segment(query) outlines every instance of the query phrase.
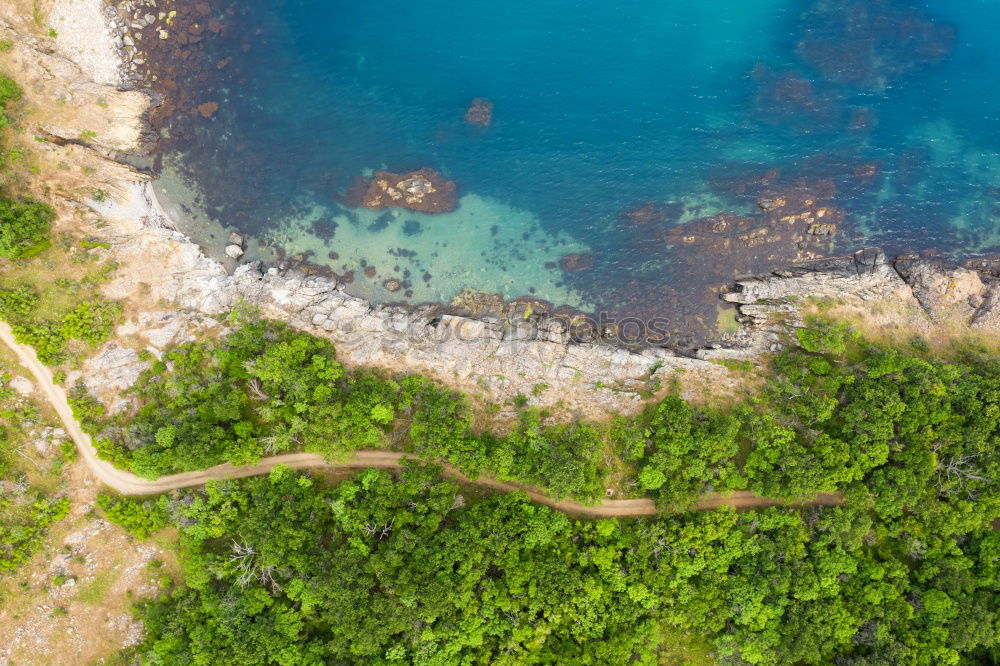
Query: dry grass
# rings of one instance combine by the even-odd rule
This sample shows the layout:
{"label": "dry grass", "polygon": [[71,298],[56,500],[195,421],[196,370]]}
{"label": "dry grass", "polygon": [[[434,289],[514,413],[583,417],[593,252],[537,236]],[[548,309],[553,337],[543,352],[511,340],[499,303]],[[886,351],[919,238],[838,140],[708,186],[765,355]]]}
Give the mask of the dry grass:
{"label": "dry grass", "polygon": [[[47,539],[45,547],[29,564],[0,582],[0,657],[8,657],[9,663],[85,664],[109,657],[140,639],[143,627],[131,617],[130,608],[139,599],[158,596],[163,590],[161,580],[179,581],[181,573],[172,548],[165,548],[154,539],[139,543],[123,530],[91,514],[90,503],[84,499],[96,489],[82,473],[70,475],[70,491],[75,495],[70,516],[56,527]],[[163,562],[159,568],[151,567],[149,562]],[[75,582],[59,586],[55,585],[63,580]],[[176,539],[175,533],[160,539]]]}
{"label": "dry grass", "polygon": [[[99,487],[81,462],[66,469],[59,448],[51,445],[43,454],[30,445],[21,448],[24,455],[14,456],[17,465],[33,486],[46,495],[69,497],[71,504],[69,517],[54,526],[38,553],[19,570],[0,576],[0,663],[23,664],[82,664],[105,658],[139,637],[142,628],[132,620],[129,610],[134,600],[159,594],[159,579],[165,575],[177,580],[181,577],[176,555],[177,532],[167,530],[140,544],[125,531],[100,519],[91,509]],[[38,424],[31,430],[36,431],[46,425],[62,425],[36,387],[29,399],[39,412]],[[0,369],[14,376],[32,377],[5,347],[0,348]],[[147,562],[155,558],[165,562],[163,567],[155,571],[146,570]],[[56,582],[74,581],[63,588]]]}
{"label": "dry grass", "polygon": [[912,305],[882,302],[866,303],[865,309],[839,303],[809,303],[803,306],[803,315],[812,315],[848,323],[865,340],[881,346],[889,346],[920,356],[952,360],[967,351],[974,350],[985,355],[1000,356],[1000,339],[994,334],[968,327],[961,317],[951,317],[939,322],[932,321],[922,309]]}

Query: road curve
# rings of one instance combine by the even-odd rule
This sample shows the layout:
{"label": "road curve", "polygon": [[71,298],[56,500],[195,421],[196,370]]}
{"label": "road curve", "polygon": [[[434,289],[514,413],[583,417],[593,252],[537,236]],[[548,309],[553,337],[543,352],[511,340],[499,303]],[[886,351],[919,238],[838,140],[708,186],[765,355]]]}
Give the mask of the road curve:
{"label": "road curve", "polygon": [[[75,443],[85,464],[99,480],[117,492],[127,495],[153,495],[176,489],[198,486],[214,479],[240,478],[265,474],[279,464],[294,468],[398,468],[403,460],[412,457],[400,452],[363,450],[356,452],[352,458],[343,462],[328,462],[317,454],[305,453],[284,454],[266,458],[256,465],[236,466],[227,463],[199,471],[169,475],[153,480],[142,479],[99,458],[89,435],[84,432],[74,418],[64,389],[54,383],[51,371],[39,361],[33,348],[17,343],[8,323],[0,321],[0,340],[15,353],[22,365],[32,373],[38,386],[62,421],[67,432]],[[595,505],[586,505],[568,500],[556,501],[534,488],[496,480],[485,476],[470,480],[451,465],[444,465],[444,473],[451,478],[504,492],[523,491],[534,501],[567,513],[589,517],[623,517],[650,516],[659,513],[650,499],[605,500]],[[759,508],[783,504],[780,500],[757,496],[748,490],[726,493],[715,493],[703,496],[695,507],[700,510],[728,506],[739,508]],[[841,504],[841,498],[834,494],[821,494],[809,505],[830,506]]]}

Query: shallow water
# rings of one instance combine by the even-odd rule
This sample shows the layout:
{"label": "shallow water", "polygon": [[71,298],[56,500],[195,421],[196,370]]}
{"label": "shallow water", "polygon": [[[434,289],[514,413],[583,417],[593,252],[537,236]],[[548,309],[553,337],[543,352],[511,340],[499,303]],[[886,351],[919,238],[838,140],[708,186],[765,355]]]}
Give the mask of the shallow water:
{"label": "shallow water", "polygon": [[[761,214],[755,203],[763,183],[772,190],[823,181],[836,188],[829,202],[847,214],[824,253],[878,243],[891,252],[932,247],[959,256],[995,251],[1000,245],[1000,61],[995,56],[1000,4],[988,0],[870,1],[705,0],[695,3],[536,1],[524,7],[481,0],[370,4],[335,0],[245,1],[211,6],[226,28],[198,45],[209,62],[233,59],[195,83],[177,75],[193,106],[210,100],[220,106],[210,119],[184,109],[170,123],[164,164],[200,192],[197,203],[214,219],[292,254],[310,252],[310,260],[355,277],[351,290],[376,300],[448,301],[464,288],[537,298],[589,311],[663,316],[701,341],[712,336],[718,311],[716,291],[736,274],[779,266],[789,259],[783,251],[741,262],[704,247],[679,248],[666,237],[671,227],[717,213]],[[456,212],[430,216],[399,209],[376,211],[347,207],[340,199],[353,180],[380,168],[400,172],[431,166],[457,182],[461,197]],[[493,121],[487,129],[469,126],[462,116],[475,96],[494,102]],[[664,214],[650,225],[628,224],[621,211],[650,202]],[[566,273],[558,262],[569,253],[594,255],[590,270]],[[381,286],[391,276],[407,289],[392,294]]]}

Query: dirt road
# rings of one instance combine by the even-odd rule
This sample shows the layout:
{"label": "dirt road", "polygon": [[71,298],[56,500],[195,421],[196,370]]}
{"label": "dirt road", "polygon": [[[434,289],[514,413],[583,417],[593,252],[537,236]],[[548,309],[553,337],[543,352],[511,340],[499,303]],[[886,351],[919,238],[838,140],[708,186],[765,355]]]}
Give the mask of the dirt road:
{"label": "dirt road", "polygon": [[[67,432],[76,444],[84,462],[97,478],[112,489],[127,495],[159,494],[170,490],[201,485],[212,479],[239,478],[264,474],[279,464],[294,468],[368,468],[397,468],[408,455],[389,451],[357,451],[353,458],[341,463],[329,463],[319,455],[307,453],[287,454],[269,457],[252,466],[219,465],[200,471],[163,476],[153,481],[142,479],[130,473],[116,468],[108,462],[98,458],[90,436],[83,432],[73,415],[63,388],[53,383],[51,371],[39,361],[33,348],[17,343],[8,324],[0,321],[0,340],[16,354],[21,364],[32,373],[38,386],[61,419]],[[523,490],[534,501],[568,513],[590,517],[620,517],[657,515],[658,511],[650,499],[605,500],[597,505],[590,506],[571,501],[557,501],[532,488],[484,477],[471,481],[453,467],[445,465],[445,475],[456,479],[504,492]],[[747,490],[729,493],[705,495],[698,503],[697,509],[710,509],[725,505],[740,508],[756,508],[779,505],[781,501],[757,496]],[[842,502],[837,495],[821,494],[811,505],[833,506]]]}

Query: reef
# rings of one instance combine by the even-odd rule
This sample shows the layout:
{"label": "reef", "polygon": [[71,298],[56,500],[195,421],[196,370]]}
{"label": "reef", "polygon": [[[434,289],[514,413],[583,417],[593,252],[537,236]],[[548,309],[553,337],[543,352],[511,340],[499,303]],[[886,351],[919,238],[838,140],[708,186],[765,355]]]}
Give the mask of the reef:
{"label": "reef", "polygon": [[887,0],[818,0],[802,17],[802,37],[795,48],[799,57],[830,82],[850,84],[871,89],[880,89],[912,70],[942,61],[952,50],[955,40],[954,26],[930,19],[923,10]]}
{"label": "reef", "polygon": [[474,98],[470,106],[465,113],[465,122],[471,125],[482,127],[487,127],[492,123],[493,102],[484,98]]}
{"label": "reef", "polygon": [[832,249],[830,242],[845,219],[844,210],[829,203],[836,191],[833,181],[801,182],[793,187],[767,189],[755,200],[762,215],[742,216],[727,213],[703,218],[671,228],[665,234],[665,241],[674,246],[684,246],[692,250],[679,254],[681,258],[688,256],[687,263],[694,269],[712,265],[720,274],[727,269],[735,275],[757,273],[776,265],[806,261],[824,256]]}
{"label": "reef", "polygon": [[457,189],[455,183],[445,178],[437,171],[427,168],[418,170],[402,174],[379,171],[370,179],[361,179],[352,186],[346,198],[349,205],[366,207],[375,210],[390,207],[397,207],[424,213],[445,213],[457,209]]}

